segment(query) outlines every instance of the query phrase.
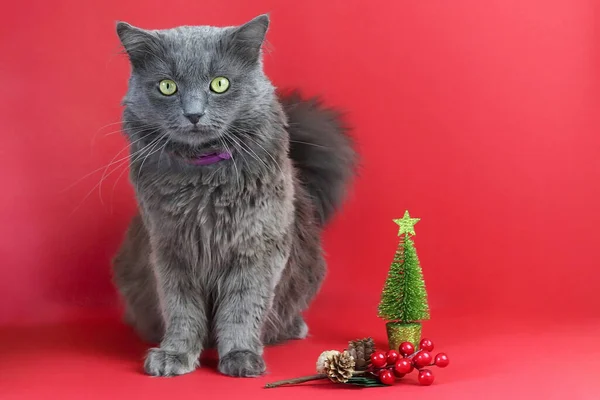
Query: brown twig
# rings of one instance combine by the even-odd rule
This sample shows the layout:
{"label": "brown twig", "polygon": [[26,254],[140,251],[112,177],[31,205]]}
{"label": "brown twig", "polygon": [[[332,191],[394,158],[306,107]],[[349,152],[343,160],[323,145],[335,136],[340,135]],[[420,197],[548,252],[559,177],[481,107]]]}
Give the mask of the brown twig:
{"label": "brown twig", "polygon": [[[317,374],[313,375],[295,378],[273,382],[274,383],[269,383],[265,385],[265,388],[273,388],[281,386],[301,383],[309,381],[320,380],[328,378],[326,374]],[[372,373],[372,371],[366,370],[362,370],[358,371],[353,371],[353,377],[359,376],[363,376]]]}
{"label": "brown twig", "polygon": [[289,385],[301,383],[309,381],[319,380],[323,379],[327,379],[327,374],[316,374],[314,375],[306,376],[302,377],[284,380],[266,384],[264,388],[273,388],[285,385]]}

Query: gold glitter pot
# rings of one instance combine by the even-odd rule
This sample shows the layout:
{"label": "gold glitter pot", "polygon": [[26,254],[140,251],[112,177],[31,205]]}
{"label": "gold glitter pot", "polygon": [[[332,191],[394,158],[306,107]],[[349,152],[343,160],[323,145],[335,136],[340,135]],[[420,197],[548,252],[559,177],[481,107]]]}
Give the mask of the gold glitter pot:
{"label": "gold glitter pot", "polygon": [[387,331],[389,348],[397,351],[401,343],[406,342],[412,343],[416,350],[421,338],[421,323],[410,323],[388,322],[386,326]]}

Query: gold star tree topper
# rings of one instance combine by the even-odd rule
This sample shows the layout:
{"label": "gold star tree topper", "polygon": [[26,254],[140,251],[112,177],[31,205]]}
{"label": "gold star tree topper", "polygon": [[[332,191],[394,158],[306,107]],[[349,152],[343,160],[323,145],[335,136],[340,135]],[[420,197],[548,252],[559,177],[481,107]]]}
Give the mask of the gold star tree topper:
{"label": "gold star tree topper", "polygon": [[418,218],[411,218],[409,214],[408,210],[406,210],[402,219],[395,219],[394,222],[400,227],[399,231],[398,236],[405,234],[415,235],[414,226],[420,219]]}

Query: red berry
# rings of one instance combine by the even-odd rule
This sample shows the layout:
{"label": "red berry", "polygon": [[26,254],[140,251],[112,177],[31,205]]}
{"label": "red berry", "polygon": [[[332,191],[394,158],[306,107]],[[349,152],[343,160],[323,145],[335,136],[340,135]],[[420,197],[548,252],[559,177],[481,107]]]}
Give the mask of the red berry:
{"label": "red berry", "polygon": [[420,368],[431,365],[432,357],[430,353],[426,351],[419,351],[413,359],[414,362],[416,367]]}
{"label": "red berry", "polygon": [[418,379],[419,384],[423,385],[424,386],[428,386],[432,384],[434,380],[434,376],[432,372],[428,369],[424,369],[419,372]]}
{"label": "red berry", "polygon": [[394,365],[398,359],[399,357],[399,353],[395,350],[389,350],[387,353],[387,365]]}
{"label": "red berry", "polygon": [[395,377],[394,376],[390,370],[385,369],[380,371],[378,376],[380,381],[384,384],[387,385],[393,385],[395,381]]}
{"label": "red berry", "polygon": [[434,346],[433,342],[429,339],[424,338],[420,341],[419,345],[419,349],[424,350],[429,352],[433,351],[434,347]]}
{"label": "red berry", "polygon": [[401,354],[405,357],[407,357],[413,354],[415,350],[414,346],[412,343],[408,342],[404,342],[400,345],[399,349],[400,353]]}
{"label": "red berry", "polygon": [[376,351],[378,352],[374,352],[371,356],[371,361],[372,365],[376,368],[382,368],[386,366],[387,364],[387,354],[382,351]]}
{"label": "red berry", "polygon": [[441,368],[445,368],[449,364],[449,360],[448,356],[444,353],[440,353],[435,356],[435,362],[434,360],[435,365]]}
{"label": "red berry", "polygon": [[396,377],[396,378],[400,378],[399,379],[404,377],[405,375],[406,374],[402,374],[398,373],[394,368],[393,373]]}
{"label": "red berry", "polygon": [[410,373],[413,369],[414,368],[412,364],[411,360],[410,360],[406,358],[400,358],[396,363],[394,367],[394,369],[398,374],[402,374],[402,375]]}

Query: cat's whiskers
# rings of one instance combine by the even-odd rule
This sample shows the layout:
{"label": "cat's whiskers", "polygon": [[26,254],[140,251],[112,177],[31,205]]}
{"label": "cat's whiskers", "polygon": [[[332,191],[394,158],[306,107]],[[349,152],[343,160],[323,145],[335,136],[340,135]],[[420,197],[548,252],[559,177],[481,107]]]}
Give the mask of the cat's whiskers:
{"label": "cat's whiskers", "polygon": [[[132,121],[123,119],[109,124],[105,125],[97,130],[92,137],[90,144],[93,147],[95,143],[97,135],[104,129],[118,124],[123,124],[128,122],[137,124],[137,130],[144,130],[152,128],[155,128],[155,125],[149,124],[139,123],[139,121]],[[124,130],[121,128],[102,135],[105,137],[113,134],[122,132]]]}
{"label": "cat's whiskers", "polygon": [[103,126],[96,130],[90,141],[90,145],[92,148],[95,144],[95,141],[97,136],[100,131],[107,127],[122,123],[120,119],[119,121],[108,124]]}
{"label": "cat's whiskers", "polygon": [[240,179],[241,177],[234,158],[233,153],[223,140],[222,138],[219,138],[220,143],[222,144],[231,156],[232,161],[235,169],[237,178],[236,180],[239,186],[240,182]]}
{"label": "cat's whiskers", "polygon": [[[163,138],[167,136],[167,134],[163,134],[156,138],[138,152],[137,151],[134,159],[133,155],[129,163],[130,166],[139,161],[143,157],[147,157],[151,155],[150,153],[155,147],[158,142]],[[125,167],[120,174],[115,185],[120,177],[128,170]],[[167,146],[168,140],[163,147]],[[138,175],[139,173],[141,171],[138,171]],[[114,195],[114,190],[113,193]]]}
{"label": "cat's whiskers", "polygon": [[294,140],[290,139],[287,140],[282,138],[275,138],[272,140],[277,140],[282,142],[286,141],[290,143],[298,143],[308,145],[325,149],[331,149],[331,147],[320,145],[303,141]]}
{"label": "cat's whiskers", "polygon": [[[142,130],[153,129],[157,129],[156,125],[154,124],[138,124],[137,126],[136,124],[135,130]],[[104,137],[112,135],[118,133],[123,132],[123,130],[121,127],[120,129],[116,130],[103,134]]]}
{"label": "cat's whiskers", "polygon": [[[318,147],[325,149],[331,149],[331,147],[327,146],[319,145],[319,144],[302,141],[290,139],[292,138],[290,136],[289,141],[291,143],[297,143]],[[299,126],[300,124],[292,122],[288,122],[288,126],[292,127],[293,126]],[[283,142],[283,139],[279,139],[277,140],[282,140]]]}
{"label": "cat's whiskers", "polygon": [[154,150],[161,140],[167,136],[167,133],[165,133],[161,135],[154,141],[154,144],[151,150],[149,151],[153,151],[151,153],[147,154],[142,162],[138,172],[137,180],[139,181],[141,172],[144,165],[144,164],[148,158],[150,156],[154,154],[158,151],[160,151],[160,147],[158,150],[154,151]]}
{"label": "cat's whiskers", "polygon": [[[113,200],[114,198],[114,194],[118,183],[124,174],[128,169],[127,168],[123,168],[121,172],[117,177],[114,184],[113,185],[110,204],[111,204],[111,213],[112,211],[112,206],[114,202]],[[160,161],[162,158],[162,153],[167,146],[170,140],[170,137],[167,137],[167,139],[165,143],[162,147],[161,153],[159,156],[159,167],[160,165]],[[131,161],[135,163],[136,160]]]}
{"label": "cat's whiskers", "polygon": [[[149,144],[145,146],[141,149],[132,154],[127,156],[120,160],[113,163],[111,165],[118,164],[115,168],[103,177],[86,195],[83,199],[75,208],[70,214],[69,217],[71,217],[84,203],[95,190],[102,185],[105,179],[106,179],[120,168],[121,166],[126,165],[128,159],[133,158],[133,157],[142,153],[159,138],[156,138]],[[142,139],[141,137],[138,141]]]}
{"label": "cat's whiskers", "polygon": [[[271,158],[282,174],[284,174],[284,173],[281,167],[277,161],[269,151],[264,147],[256,140],[253,138],[251,133],[237,130],[238,134],[245,134],[246,137],[252,141],[258,146]],[[236,131],[236,128],[234,128],[234,131]]]}
{"label": "cat's whiskers", "polygon": [[[100,201],[104,205],[102,194],[102,186],[104,182],[108,177],[114,173],[120,168],[127,165],[129,160],[130,163],[135,161],[142,157],[144,152],[152,145],[152,143],[156,143],[160,138],[155,138],[151,143],[147,145],[138,150],[132,154],[124,158],[113,170],[106,174],[106,169],[101,178],[98,188]],[[119,177],[122,176],[125,171],[127,171],[126,167],[122,169]],[[113,196],[114,194],[114,188],[116,185],[116,181],[113,187]],[[149,135],[157,132],[151,132],[147,135]],[[136,142],[140,140],[139,138]]]}
{"label": "cat's whiskers", "polygon": [[[225,133],[223,137],[223,138],[227,143],[231,144],[232,148],[241,150],[242,151],[254,158],[245,148],[238,143],[235,142],[230,136]],[[247,165],[248,161],[244,155],[240,152],[239,154],[242,159],[243,163]]]}
{"label": "cat's whiskers", "polygon": [[170,142],[171,138],[168,134],[166,137],[166,140],[164,146],[163,146],[159,155],[159,161],[158,166],[160,170],[160,163],[163,157],[163,153],[165,149],[168,145]]}
{"label": "cat's whiskers", "polygon": [[88,177],[95,173],[110,167],[111,165],[122,162],[123,160],[127,160],[131,155],[127,155],[127,156],[115,161],[115,158],[124,151],[130,148],[130,146],[136,143],[150,135],[157,132],[150,132],[138,139],[130,143],[128,142],[111,160],[107,165],[104,165],[88,173],[76,181],[59,192],[59,193],[63,193],[69,190]]}
{"label": "cat's whiskers", "polygon": [[[256,144],[260,146],[264,152],[274,160],[272,156],[266,149],[251,138],[249,132],[240,130],[241,129],[235,128],[231,128],[233,132],[238,134],[241,136],[246,137],[251,140]],[[261,158],[258,155],[252,148],[251,146],[246,143],[243,142],[242,137],[238,137],[239,141],[250,151],[257,157],[254,158],[263,163],[264,166],[268,168],[269,167],[267,163]],[[234,136],[233,134],[232,137]]]}
{"label": "cat's whiskers", "polygon": [[296,143],[308,145],[325,149],[330,149],[330,147],[325,146],[316,144],[303,141],[293,140],[290,139],[289,142],[292,143]]}
{"label": "cat's whiskers", "polygon": [[[154,130],[150,131],[140,138],[129,144],[123,149],[113,157],[113,160],[121,153],[125,150],[129,148],[134,144],[145,138],[150,135],[154,134],[158,132],[158,128]],[[106,166],[106,167],[102,175],[100,182],[102,183],[107,176],[109,176],[105,174],[109,171],[108,170],[112,163],[112,159],[110,164]],[[100,185],[99,188],[99,194],[101,202],[104,206],[103,202],[102,197],[102,185]],[[124,163],[128,159],[129,159],[134,156],[133,155],[129,155],[125,157],[120,160],[126,160],[122,162]],[[115,167],[119,168],[122,164]]]}
{"label": "cat's whiskers", "polygon": [[[163,134],[154,139],[149,143],[142,148],[131,155],[131,159],[129,161],[129,166],[135,163],[145,156],[148,156],[149,154],[155,146],[166,134]],[[119,176],[120,178],[126,170],[127,172],[127,168],[124,168]],[[120,165],[126,165],[124,163]]]}
{"label": "cat's whiskers", "polygon": [[[108,168],[112,165],[112,161],[108,164],[104,170],[100,179],[100,185],[98,188],[98,194],[100,197],[100,201],[104,206],[104,202],[102,199],[102,182],[115,171],[119,168],[124,164],[125,164],[128,159],[132,158],[136,154],[131,154],[122,158],[123,162],[116,166],[114,170],[107,176]],[[151,135],[156,134],[160,129],[156,128],[147,132],[145,135],[129,144],[119,151],[113,158],[113,160],[121,153],[136,143],[145,138]]]}
{"label": "cat's whiskers", "polygon": [[114,125],[128,123],[134,123],[138,125],[140,127],[148,127],[151,125],[149,124],[140,123],[140,121],[136,121],[123,119],[120,119],[120,120],[107,124],[97,129],[99,130],[96,131],[101,131],[101,130]]}
{"label": "cat's whiskers", "polygon": [[241,139],[238,141],[233,135],[229,135],[228,132],[223,132],[225,133],[225,137],[229,138],[233,142],[237,143],[241,150],[243,150],[254,159],[259,162],[260,162],[267,168],[269,167],[268,166],[264,160],[260,159],[260,158],[249,146],[245,145]]}

